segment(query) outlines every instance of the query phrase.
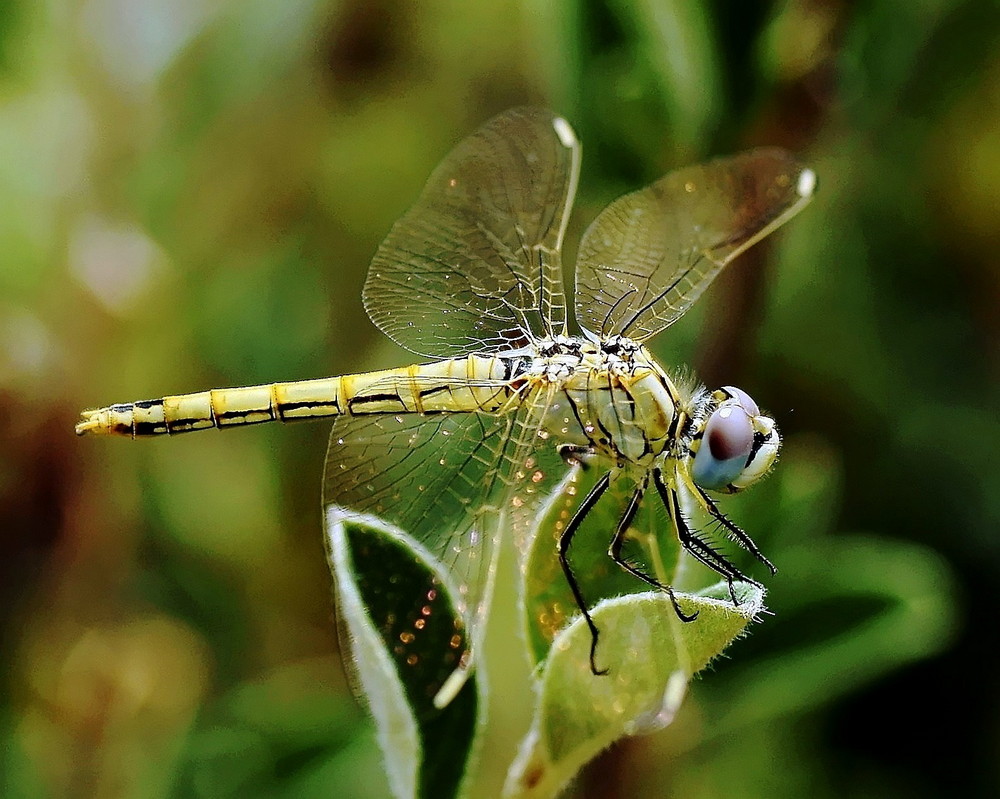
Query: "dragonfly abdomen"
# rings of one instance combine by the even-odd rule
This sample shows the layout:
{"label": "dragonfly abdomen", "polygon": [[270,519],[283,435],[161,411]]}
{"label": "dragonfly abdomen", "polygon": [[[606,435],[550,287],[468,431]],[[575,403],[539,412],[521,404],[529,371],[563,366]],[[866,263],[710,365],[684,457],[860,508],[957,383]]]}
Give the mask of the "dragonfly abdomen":
{"label": "dragonfly abdomen", "polygon": [[249,425],[272,421],[288,421],[344,415],[497,411],[513,394],[507,361],[492,357],[470,356],[374,372],[302,381],[210,390],[109,406],[84,412],[76,428],[76,433],[143,437],[183,433],[207,428]]}
{"label": "dragonfly abdomen", "polygon": [[368,414],[493,412],[504,406],[515,392],[510,360],[472,355],[390,370],[342,377],[341,401],[347,413],[354,415]]}
{"label": "dragonfly abdomen", "polygon": [[175,434],[209,428],[247,425],[276,420],[322,416],[340,415],[338,384],[342,378],[329,378],[302,382],[219,389],[113,405],[83,412],[81,421],[76,426],[77,435],[91,434],[125,436],[131,438]]}

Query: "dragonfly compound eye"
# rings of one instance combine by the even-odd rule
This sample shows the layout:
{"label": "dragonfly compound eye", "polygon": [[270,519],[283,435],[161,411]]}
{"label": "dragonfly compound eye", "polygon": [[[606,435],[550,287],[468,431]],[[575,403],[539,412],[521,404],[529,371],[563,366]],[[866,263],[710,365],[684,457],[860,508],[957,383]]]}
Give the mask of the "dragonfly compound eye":
{"label": "dragonfly compound eye", "polygon": [[712,413],[706,423],[701,443],[693,459],[692,474],[695,483],[708,490],[734,492],[746,487],[767,473],[775,461],[780,445],[780,436],[772,419],[760,413],[756,404],[743,391],[727,388],[731,397]]}

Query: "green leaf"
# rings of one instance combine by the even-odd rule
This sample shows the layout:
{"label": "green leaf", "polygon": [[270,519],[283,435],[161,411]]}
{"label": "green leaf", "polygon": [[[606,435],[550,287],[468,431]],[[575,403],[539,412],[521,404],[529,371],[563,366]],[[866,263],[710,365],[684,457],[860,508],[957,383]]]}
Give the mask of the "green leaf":
{"label": "green leaf", "polygon": [[449,592],[447,570],[406,533],[373,517],[362,517],[331,505],[327,518],[329,555],[344,640],[351,655],[344,662],[374,718],[391,788],[395,797],[459,797],[476,738],[479,701],[476,676],[470,677],[443,708],[435,701],[458,664],[458,654],[466,649],[462,621]]}
{"label": "green leaf", "polygon": [[725,582],[700,595],[677,594],[685,613],[699,612],[696,622],[680,622],[668,597],[661,592],[630,595],[603,601],[592,612],[601,633],[599,648],[601,664],[609,673],[596,677],[590,667],[591,634],[581,616],[557,635],[539,676],[539,697],[532,727],[508,776],[506,795],[522,798],[554,796],[589,759],[623,736],[655,731],[669,724],[684,697],[690,677],[716,656],[763,610],[763,590],[745,584],[738,587],[740,606],[716,596],[729,595]]}

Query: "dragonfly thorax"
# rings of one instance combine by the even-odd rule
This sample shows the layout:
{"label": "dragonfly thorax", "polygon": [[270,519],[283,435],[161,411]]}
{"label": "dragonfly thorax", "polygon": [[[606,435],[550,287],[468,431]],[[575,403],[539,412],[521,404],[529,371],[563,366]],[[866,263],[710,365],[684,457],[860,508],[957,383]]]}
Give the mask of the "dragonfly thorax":
{"label": "dragonfly thorax", "polygon": [[647,465],[671,448],[682,416],[677,389],[643,347],[622,336],[596,343],[581,338],[559,337],[567,340],[548,340],[540,346],[528,370],[528,377],[545,385],[548,400],[542,430],[558,444],[582,448],[615,463],[626,462]]}
{"label": "dragonfly thorax", "polygon": [[634,355],[642,350],[641,345],[633,340],[627,337],[619,335],[613,335],[601,339],[599,345],[600,351],[610,357],[618,357],[630,360]]}
{"label": "dragonfly thorax", "polygon": [[535,346],[535,351],[527,370],[527,376],[550,383],[561,384],[571,377],[582,365],[584,361],[593,357],[597,351],[593,344],[581,338],[562,335],[540,340]]}
{"label": "dragonfly thorax", "polygon": [[578,356],[588,347],[593,347],[587,341],[578,337],[565,335],[556,335],[538,342],[536,346],[537,355],[542,358],[551,358],[559,356]]}

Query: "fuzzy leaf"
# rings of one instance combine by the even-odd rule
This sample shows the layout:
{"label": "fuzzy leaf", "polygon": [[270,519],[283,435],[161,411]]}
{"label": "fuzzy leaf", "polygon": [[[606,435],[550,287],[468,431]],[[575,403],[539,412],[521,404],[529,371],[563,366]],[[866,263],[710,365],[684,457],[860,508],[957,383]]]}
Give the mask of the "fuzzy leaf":
{"label": "fuzzy leaf", "polygon": [[684,697],[690,677],[721,652],[763,609],[763,591],[745,584],[738,586],[741,604],[735,608],[730,600],[718,598],[729,593],[724,582],[702,595],[678,594],[685,613],[699,612],[696,622],[680,622],[668,597],[659,592],[634,594],[603,601],[592,612],[600,631],[600,662],[609,672],[598,677],[591,672],[589,657],[591,634],[581,616],[557,635],[539,676],[539,695],[532,727],[509,774],[505,791],[508,796],[520,799],[554,796],[589,759],[623,736],[655,731],[669,724]]}

